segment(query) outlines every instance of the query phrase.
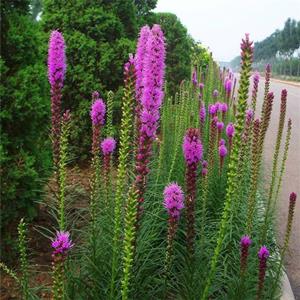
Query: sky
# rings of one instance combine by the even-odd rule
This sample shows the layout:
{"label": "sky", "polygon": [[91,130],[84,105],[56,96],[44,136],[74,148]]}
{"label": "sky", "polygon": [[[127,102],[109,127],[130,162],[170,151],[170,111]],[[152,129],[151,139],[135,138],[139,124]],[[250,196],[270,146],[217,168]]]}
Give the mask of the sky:
{"label": "sky", "polygon": [[256,41],[260,41],[267,37],[277,29],[283,28],[285,20],[290,17],[300,21],[300,0],[158,0],[157,6],[155,12],[170,12],[176,14],[189,33],[196,41],[200,41],[212,51],[215,59],[219,61],[229,61],[239,54],[240,42],[245,33],[249,33],[252,40]]}

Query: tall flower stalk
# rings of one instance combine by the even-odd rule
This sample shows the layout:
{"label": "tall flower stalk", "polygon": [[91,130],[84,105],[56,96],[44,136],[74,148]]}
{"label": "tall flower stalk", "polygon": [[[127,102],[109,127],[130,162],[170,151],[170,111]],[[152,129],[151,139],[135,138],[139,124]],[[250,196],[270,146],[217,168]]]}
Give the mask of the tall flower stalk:
{"label": "tall flower stalk", "polygon": [[96,201],[100,183],[100,148],[101,128],[105,121],[106,107],[102,99],[99,98],[99,93],[95,91],[92,95],[93,102],[91,108],[90,115],[92,123],[92,168],[93,174],[91,180],[91,196],[90,203],[92,223],[95,221],[96,213]]}
{"label": "tall flower stalk", "polygon": [[283,262],[286,252],[288,248],[290,237],[292,231],[292,227],[296,202],[297,194],[293,192],[290,194],[289,201],[289,206],[288,217],[285,234],[283,247],[282,248],[280,255],[280,261],[276,274],[276,279],[275,277],[272,293],[271,297],[277,289],[279,279],[282,273],[282,268]]}
{"label": "tall flower stalk", "polygon": [[255,73],[253,76],[253,86],[251,98],[251,109],[253,110],[254,114],[255,114],[257,99],[258,87],[260,76],[259,78],[259,73]]}
{"label": "tall flower stalk", "polygon": [[283,174],[285,170],[286,161],[287,159],[290,142],[292,129],[292,120],[290,119],[289,118],[288,123],[286,137],[285,142],[284,151],[280,168],[280,170],[278,182],[276,192],[275,191],[274,203],[276,203],[279,195],[279,190],[280,192],[282,182]]}
{"label": "tall flower stalk", "polygon": [[[107,198],[109,197],[110,193],[110,179],[111,165],[112,155],[115,149],[116,145],[116,141],[111,137],[107,137],[109,138],[104,139],[101,144],[101,148],[103,155],[103,166],[104,178],[106,190],[106,196]],[[107,201],[109,200],[108,198],[107,200]]]}
{"label": "tall flower stalk", "polygon": [[280,115],[277,133],[277,135],[274,153],[273,157],[272,176],[268,195],[267,206],[265,218],[267,218],[269,213],[270,208],[274,190],[276,178],[277,178],[277,169],[279,152],[281,144],[283,130],[284,126],[286,111],[287,91],[287,90],[283,89],[281,95],[281,100]]}
{"label": "tall flower stalk", "polygon": [[152,153],[152,144],[156,136],[160,114],[160,108],[163,98],[163,85],[165,65],[165,43],[163,33],[159,25],[155,24],[152,28],[147,41],[146,53],[143,70],[143,87],[144,87],[141,99],[141,111],[139,116],[140,120],[139,137],[136,159],[136,165],[135,169],[136,173],[135,184],[138,194],[138,209],[137,222],[139,222],[143,210],[144,194],[146,186],[146,179],[149,172],[149,166],[148,166]]}
{"label": "tall flower stalk", "polygon": [[69,110],[68,110],[63,114],[61,130],[60,145],[59,144],[60,148],[59,156],[60,154],[59,165],[59,208],[58,212],[59,218],[59,229],[64,231],[66,222],[65,217],[65,194],[67,174],[66,169],[68,157],[68,148],[69,144],[68,140],[70,132],[71,116]]}
{"label": "tall flower stalk", "polygon": [[203,148],[201,143],[200,138],[199,130],[194,128],[188,129],[184,138],[183,145],[183,150],[186,166],[186,200],[187,222],[187,230],[186,234],[187,244],[187,248],[190,255],[194,254],[195,225],[195,208],[196,190],[196,186],[197,170],[199,163],[202,158],[203,154]]}
{"label": "tall flower stalk", "polygon": [[234,198],[238,188],[237,176],[238,170],[239,151],[241,144],[241,140],[244,123],[244,118],[247,105],[248,92],[250,83],[249,81],[251,69],[251,65],[253,56],[253,48],[248,35],[246,37],[242,42],[241,47],[241,57],[242,61],[241,66],[242,70],[241,71],[240,84],[238,92],[238,96],[237,113],[235,123],[235,143],[233,144],[232,151],[228,168],[228,184],[226,194],[225,202],[218,234],[216,248],[215,246],[214,254],[211,260],[210,269],[203,294],[201,299],[206,300],[208,297],[212,281],[215,276],[218,260],[227,229],[232,201]]}
{"label": "tall flower stalk", "polygon": [[55,239],[52,241],[51,245],[53,249],[52,258],[52,265],[53,271],[52,275],[53,279],[52,294],[54,300],[65,299],[65,276],[64,263],[68,255],[69,250],[75,245],[71,241],[69,232],[60,231],[56,233]]}
{"label": "tall flower stalk", "polygon": [[261,116],[262,121],[263,121],[265,112],[267,99],[270,88],[271,69],[271,65],[269,64],[267,64],[265,70],[265,80],[264,95],[264,99],[262,107]]}
{"label": "tall flower stalk", "polygon": [[55,30],[51,32],[49,43],[48,54],[48,78],[51,88],[51,111],[52,115],[51,120],[52,125],[51,134],[53,153],[53,161],[57,172],[59,160],[59,147],[61,128],[61,107],[62,91],[66,68],[65,42],[63,36],[60,32]]}
{"label": "tall flower stalk", "polygon": [[258,285],[256,299],[257,300],[264,299],[263,297],[262,299],[264,286],[265,277],[267,266],[267,260],[269,256],[269,252],[266,246],[262,246],[259,251],[258,254],[259,262],[259,266]]}
{"label": "tall flower stalk", "polygon": [[117,169],[116,187],[114,204],[114,210],[113,227],[114,225],[112,248],[112,264],[110,292],[110,299],[115,299],[116,279],[120,258],[119,250],[120,248],[120,243],[122,228],[122,218],[123,194],[125,189],[128,172],[131,138],[131,134],[133,127],[134,108],[133,107],[134,103],[135,85],[136,72],[135,71],[134,59],[131,57],[124,67],[124,81],[125,85],[122,103],[122,116],[120,128],[120,134],[119,161]]}
{"label": "tall flower stalk", "polygon": [[20,282],[22,291],[22,299],[28,300],[30,295],[29,294],[29,273],[28,268],[27,239],[26,240],[27,229],[26,222],[25,224],[24,219],[21,219],[18,225],[18,246],[20,258],[21,276]]}
{"label": "tall flower stalk", "polygon": [[106,136],[113,136],[113,113],[114,97],[114,93],[111,91],[110,90],[107,94],[107,110],[106,127],[106,131],[105,129]]}
{"label": "tall flower stalk", "polygon": [[168,227],[167,246],[165,264],[165,268],[167,275],[171,267],[173,248],[173,243],[177,229],[178,223],[180,216],[181,211],[184,207],[184,195],[182,190],[180,186],[175,183],[170,183],[164,190],[164,199],[163,204],[169,216],[168,221]]}
{"label": "tall flower stalk", "polygon": [[252,233],[253,219],[256,203],[256,195],[258,179],[260,162],[260,151],[259,147],[260,129],[261,123],[259,119],[255,119],[253,127],[252,150],[251,160],[250,181],[250,188],[248,194],[248,201],[247,199],[248,207],[247,215],[246,232],[249,236]]}
{"label": "tall flower stalk", "polygon": [[135,244],[136,234],[136,229],[135,227],[137,219],[137,213],[136,215],[137,207],[137,193],[133,186],[129,191],[126,205],[125,220],[124,229],[123,252],[123,257],[122,261],[123,269],[123,275],[121,283],[121,290],[122,300],[127,300],[129,297],[130,283],[132,276],[132,270],[134,259]]}

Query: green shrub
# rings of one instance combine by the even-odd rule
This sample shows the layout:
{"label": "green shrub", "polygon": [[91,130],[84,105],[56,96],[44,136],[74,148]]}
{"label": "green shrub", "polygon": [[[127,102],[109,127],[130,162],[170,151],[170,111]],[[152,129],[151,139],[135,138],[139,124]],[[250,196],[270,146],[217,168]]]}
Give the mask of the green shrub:
{"label": "green shrub", "polygon": [[18,1],[4,1],[1,8],[3,16],[1,35],[2,44],[0,66],[2,76],[0,89],[1,103],[1,146],[0,150],[1,170],[1,230],[5,240],[11,235],[10,228],[15,228],[15,223],[19,221],[20,214],[29,218],[36,216],[36,201],[40,199],[44,178],[50,165],[50,149],[48,141],[49,111],[50,104],[49,100],[45,66],[40,63],[38,26],[30,18],[26,5],[21,6]]}

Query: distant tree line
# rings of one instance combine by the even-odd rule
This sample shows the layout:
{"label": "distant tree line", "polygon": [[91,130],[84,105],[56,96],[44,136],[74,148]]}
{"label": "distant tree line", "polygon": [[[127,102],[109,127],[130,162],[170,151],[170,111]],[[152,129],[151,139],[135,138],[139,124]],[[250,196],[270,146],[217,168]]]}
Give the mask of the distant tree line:
{"label": "distant tree line", "polygon": [[[300,76],[300,21],[298,21],[288,18],[284,25],[284,28],[281,30],[277,30],[269,36],[263,40],[254,44],[254,68],[259,70],[263,70],[264,66],[268,63],[272,64],[273,73],[280,75],[295,76]],[[236,58],[231,61],[231,67],[237,67],[239,59]]]}

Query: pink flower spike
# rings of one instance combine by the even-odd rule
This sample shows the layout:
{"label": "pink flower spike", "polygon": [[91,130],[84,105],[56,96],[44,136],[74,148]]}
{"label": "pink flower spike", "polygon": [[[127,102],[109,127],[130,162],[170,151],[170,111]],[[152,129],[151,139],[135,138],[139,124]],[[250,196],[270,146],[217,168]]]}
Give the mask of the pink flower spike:
{"label": "pink flower spike", "polygon": [[74,245],[71,240],[69,232],[60,231],[56,233],[56,236],[54,240],[53,239],[51,245],[54,250],[53,254],[61,254],[63,255],[67,253]]}
{"label": "pink flower spike", "polygon": [[103,155],[108,155],[112,154],[115,149],[116,145],[116,142],[114,138],[110,137],[109,137],[105,139],[104,139],[101,144],[101,147]]}
{"label": "pink flower spike", "polygon": [[98,125],[103,125],[105,121],[106,106],[105,105],[102,99],[96,99],[92,105],[92,106],[90,114],[92,121],[93,125],[97,126]]}
{"label": "pink flower spike", "polygon": [[219,155],[222,159],[223,158],[227,155],[227,149],[225,145],[220,145],[219,148]]}
{"label": "pink flower spike", "polygon": [[164,203],[163,201],[164,206],[168,212],[168,214],[172,217],[176,219],[179,219],[180,215],[180,211],[184,208],[184,196],[183,192],[181,188],[178,184],[174,183],[172,183],[165,187],[164,192]]}
{"label": "pink flower spike", "polygon": [[203,147],[201,142],[199,138],[199,132],[197,129],[191,128],[189,129],[188,129],[186,134],[184,138],[183,145],[182,144],[184,156],[187,165],[197,164],[202,158],[203,154]]}
{"label": "pink flower spike", "polygon": [[233,123],[229,123],[226,128],[226,135],[230,138],[232,138],[234,135],[235,129]]}
{"label": "pink flower spike", "polygon": [[259,251],[258,254],[259,259],[267,259],[269,256],[269,252],[266,246],[262,246]]}

